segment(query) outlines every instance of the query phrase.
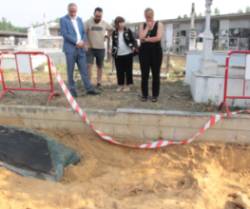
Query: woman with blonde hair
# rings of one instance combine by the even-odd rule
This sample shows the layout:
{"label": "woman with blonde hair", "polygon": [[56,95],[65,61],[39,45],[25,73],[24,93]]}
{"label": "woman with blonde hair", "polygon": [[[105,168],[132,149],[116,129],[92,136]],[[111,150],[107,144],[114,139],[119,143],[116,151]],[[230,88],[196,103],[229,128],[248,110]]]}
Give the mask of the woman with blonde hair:
{"label": "woman with blonde hair", "polygon": [[139,33],[139,37],[141,42],[141,44],[139,52],[139,56],[141,68],[141,78],[142,76],[141,86],[142,94],[141,101],[146,102],[148,99],[148,83],[150,72],[152,72],[152,102],[157,102],[159,97],[160,89],[160,71],[163,57],[163,53],[161,45],[161,41],[163,34],[163,24],[158,21],[154,21],[154,12],[152,8],[147,8],[144,13],[146,22],[140,25]]}

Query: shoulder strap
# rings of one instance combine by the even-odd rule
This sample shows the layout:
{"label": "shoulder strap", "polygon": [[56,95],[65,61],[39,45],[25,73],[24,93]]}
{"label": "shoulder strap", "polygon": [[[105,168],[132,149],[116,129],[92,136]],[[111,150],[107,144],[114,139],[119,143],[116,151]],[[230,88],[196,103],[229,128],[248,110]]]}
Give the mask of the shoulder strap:
{"label": "shoulder strap", "polygon": [[159,21],[156,21],[153,29],[152,29],[156,34],[158,30],[158,27]]}
{"label": "shoulder strap", "polygon": [[159,21],[156,21],[155,26],[156,29],[158,29],[158,27]]}

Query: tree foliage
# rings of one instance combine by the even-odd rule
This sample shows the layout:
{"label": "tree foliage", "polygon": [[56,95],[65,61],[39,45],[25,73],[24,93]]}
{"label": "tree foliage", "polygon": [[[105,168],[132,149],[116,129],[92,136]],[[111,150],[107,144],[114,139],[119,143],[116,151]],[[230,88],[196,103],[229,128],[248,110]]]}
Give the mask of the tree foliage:
{"label": "tree foliage", "polygon": [[0,31],[4,31],[19,32],[26,32],[26,29],[21,27],[14,26],[11,22],[6,19],[7,18],[2,17],[2,19],[0,21]]}

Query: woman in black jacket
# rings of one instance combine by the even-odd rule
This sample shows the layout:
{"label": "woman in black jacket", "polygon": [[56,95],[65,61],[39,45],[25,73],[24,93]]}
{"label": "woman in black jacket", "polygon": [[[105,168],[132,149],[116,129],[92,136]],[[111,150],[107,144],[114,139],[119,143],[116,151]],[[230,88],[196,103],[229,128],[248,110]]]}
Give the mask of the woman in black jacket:
{"label": "woman in black jacket", "polygon": [[117,79],[118,85],[117,92],[123,91],[127,92],[130,91],[130,87],[133,83],[133,56],[137,49],[137,42],[132,32],[129,28],[125,27],[125,19],[121,17],[117,17],[115,20],[115,30],[112,34],[112,54],[114,58],[117,72]]}

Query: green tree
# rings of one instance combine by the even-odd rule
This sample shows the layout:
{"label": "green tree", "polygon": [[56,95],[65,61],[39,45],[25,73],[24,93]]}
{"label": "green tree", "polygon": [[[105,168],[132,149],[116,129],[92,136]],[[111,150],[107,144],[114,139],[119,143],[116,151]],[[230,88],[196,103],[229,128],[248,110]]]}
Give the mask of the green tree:
{"label": "green tree", "polygon": [[249,6],[247,7],[246,7],[245,11],[247,12],[245,13],[250,13],[250,6]]}
{"label": "green tree", "polygon": [[14,26],[11,22],[6,19],[7,18],[2,17],[0,21],[0,30],[5,31],[21,32],[25,32],[26,30],[25,28],[19,27]]}

